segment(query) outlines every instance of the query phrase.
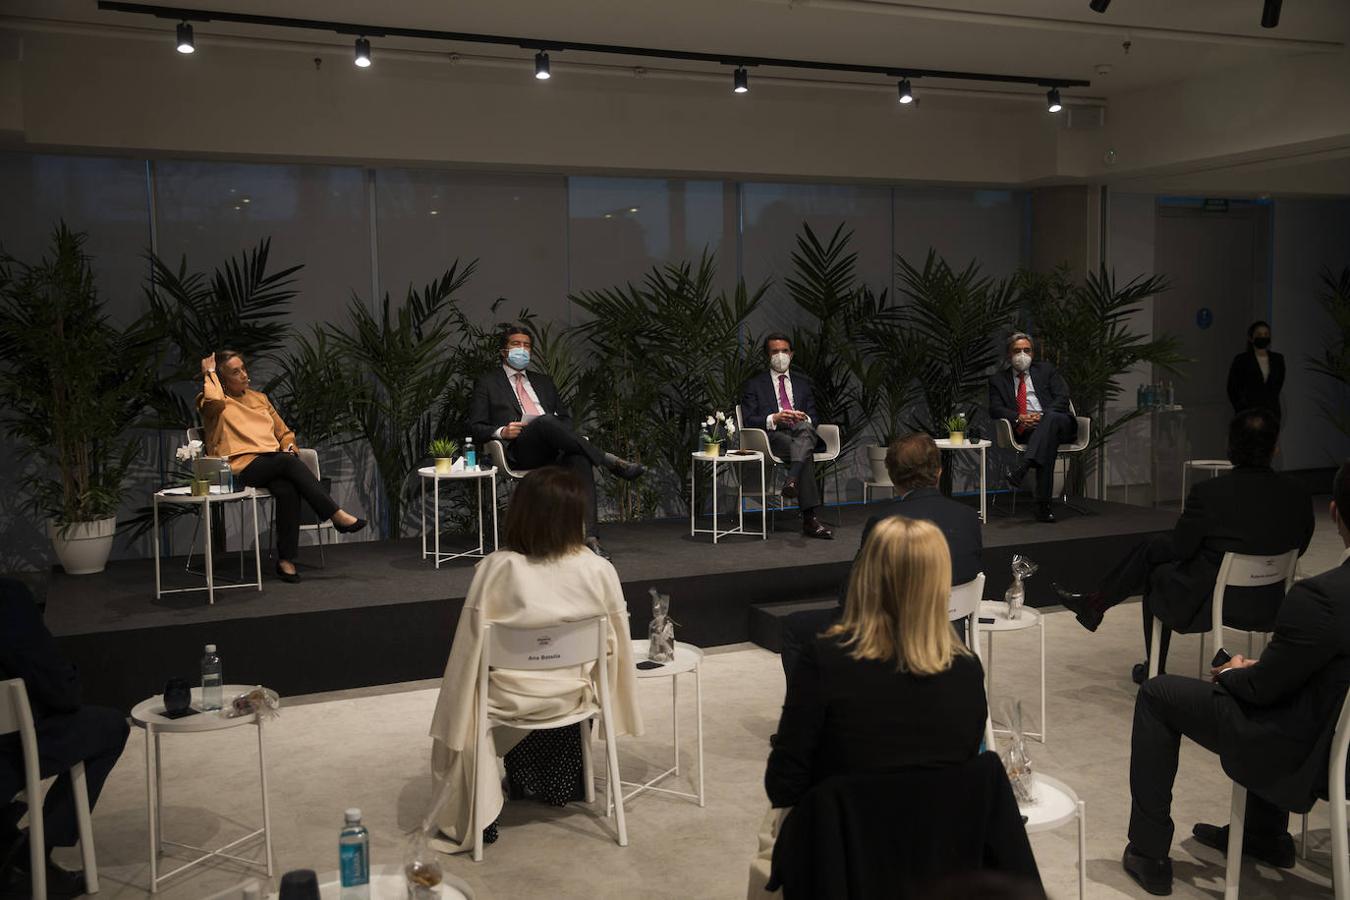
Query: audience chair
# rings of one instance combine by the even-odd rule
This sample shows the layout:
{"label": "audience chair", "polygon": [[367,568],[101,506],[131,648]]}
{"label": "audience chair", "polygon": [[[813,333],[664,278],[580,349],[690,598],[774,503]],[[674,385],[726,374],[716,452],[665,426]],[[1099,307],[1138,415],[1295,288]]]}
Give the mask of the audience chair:
{"label": "audience chair", "polygon": [[[979,613],[986,577],[984,573],[980,573],[974,580],[952,587],[949,603],[949,621],[954,622],[964,619],[966,623],[966,644],[983,664],[979,634]],[[991,710],[986,718],[985,739],[985,748],[991,750],[995,749]]]}
{"label": "audience chair", "polygon": [[[1330,805],[1330,823],[1334,896],[1338,900],[1350,900],[1350,837],[1347,833],[1346,771],[1347,753],[1350,748],[1350,693],[1347,694],[1340,709],[1330,749],[1327,795]],[[1224,900],[1238,900],[1247,790],[1234,781],[1232,794],[1224,891]],[[1307,814],[1304,813],[1301,854],[1306,858],[1307,829]]]}
{"label": "audience chair", "polygon": [[[1298,559],[1298,550],[1292,550],[1276,556],[1256,556],[1226,552],[1222,560],[1212,596],[1212,618],[1207,660],[1212,660],[1222,645],[1225,627],[1232,628],[1224,623],[1223,602],[1228,587],[1261,587],[1283,582],[1286,594],[1292,586]],[[1159,670],[1158,649],[1161,642],[1163,623],[1155,615],[1153,623],[1149,651],[1149,678],[1155,677]],[[1206,657],[1205,642],[1201,641],[1201,678]],[[1248,632],[1249,640],[1255,632]]]}
{"label": "audience chair", "polygon": [[[1068,456],[1084,452],[1090,442],[1092,418],[1077,415],[1072,403],[1070,403],[1070,414],[1074,416],[1077,422],[1077,435],[1072,442],[1058,445],[1055,474],[1059,474],[1063,480],[1059,500],[1068,508],[1085,515],[1087,510],[1070,502],[1068,491]],[[1001,449],[1025,452],[1026,445],[1018,441],[1010,421],[1006,419],[997,419],[992,421],[995,429],[996,445]],[[1016,512],[1016,491],[1012,498],[1012,513]]]}
{"label": "audience chair", "polygon": [[[764,428],[748,427],[744,424],[741,407],[738,403],[735,408],[736,423],[740,436],[740,448],[761,452],[765,456],[766,465],[771,466],[768,495],[763,498],[765,509],[775,508],[781,510],[792,508],[784,505],[777,482],[777,476],[788,468],[789,462],[778,457],[771,450],[767,432]],[[816,424],[817,435],[825,444],[825,451],[813,453],[813,460],[816,464],[835,462],[841,454],[841,433],[837,424]],[[840,500],[837,468],[834,474],[836,501]],[[836,525],[842,520],[836,502]],[[777,507],[771,507],[770,500],[774,497],[778,498]]]}
{"label": "audience chair", "polygon": [[[495,761],[485,757],[483,748],[492,746],[489,740],[491,728],[502,726],[525,730],[554,729],[582,723],[582,752],[587,802],[594,802],[594,777],[591,753],[591,728],[597,715],[603,727],[607,761],[607,794],[612,795],[617,827],[617,844],[627,847],[628,841],[618,763],[617,739],[612,726],[612,709],[607,667],[607,617],[598,617],[540,628],[524,629],[488,623],[484,625],[478,684],[478,709],[475,738],[473,858],[476,862],[483,859],[482,830],[492,822],[482,820],[482,798],[477,767],[490,766],[483,777],[496,778]],[[579,666],[593,662],[598,689],[598,705],[574,714],[544,721],[521,721],[497,718],[488,714],[488,687],[491,668],[538,671]],[[627,640],[627,628],[618,639]],[[540,654],[540,647],[547,647],[548,653]]]}
{"label": "audience chair", "polygon": [[[46,859],[43,814],[43,799],[36,732],[23,678],[0,681],[0,737],[17,731],[24,762],[25,788],[22,795],[28,808],[30,862],[32,897],[46,898]],[[93,835],[84,764],[80,762],[70,769],[87,894],[98,893],[99,887]]]}

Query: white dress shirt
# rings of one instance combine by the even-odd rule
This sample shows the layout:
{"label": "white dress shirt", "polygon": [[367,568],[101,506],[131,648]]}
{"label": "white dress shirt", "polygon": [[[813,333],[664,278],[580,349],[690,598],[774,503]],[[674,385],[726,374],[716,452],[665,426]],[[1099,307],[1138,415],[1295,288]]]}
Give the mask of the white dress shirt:
{"label": "white dress shirt", "polygon": [[[1042,408],[1036,393],[1033,381],[1028,370],[1026,374],[1027,396],[1027,412],[1042,412]],[[1014,404],[1015,406],[1019,385],[1019,373],[1014,370],[1012,375]]]}
{"label": "white dress shirt", "polygon": [[[790,374],[790,370],[782,373],[778,373],[770,369],[770,378],[776,405],[779,412],[784,411],[778,392],[780,374],[785,377],[783,384],[790,404],[796,410],[793,388]],[[766,430],[777,430],[773,417],[776,413],[766,417]],[[810,424],[810,416],[803,419]]]}
{"label": "white dress shirt", "polygon": [[[523,377],[523,385],[526,393],[543,414],[547,413],[528,377],[528,373],[523,370],[517,370],[504,363],[502,367],[507,376],[508,382],[514,396],[516,383],[515,376],[519,375]],[[500,426],[493,433],[494,438],[501,439],[504,426]]]}

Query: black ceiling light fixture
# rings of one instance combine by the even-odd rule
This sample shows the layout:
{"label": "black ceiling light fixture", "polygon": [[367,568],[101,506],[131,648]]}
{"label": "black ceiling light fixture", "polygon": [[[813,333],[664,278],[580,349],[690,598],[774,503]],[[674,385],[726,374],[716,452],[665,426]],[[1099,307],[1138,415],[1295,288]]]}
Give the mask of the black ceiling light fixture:
{"label": "black ceiling light fixture", "polygon": [[1047,93],[1047,111],[1052,114],[1059,113],[1062,109],[1062,104],[1059,89],[1056,87],[1051,87]]}
{"label": "black ceiling light fixture", "polygon": [[551,77],[549,56],[546,52],[540,51],[535,54],[535,78],[539,80],[549,80]]}
{"label": "black ceiling light fixture", "polygon": [[748,84],[748,73],[744,66],[739,66],[734,73],[734,81],[733,92],[739,94],[747,93],[749,89]]}
{"label": "black ceiling light fixture", "polygon": [[911,84],[909,78],[903,78],[898,85],[898,102],[903,105],[908,105],[913,103],[914,99]]}
{"label": "black ceiling light fixture", "polygon": [[1263,9],[1261,20],[1261,27],[1271,29],[1278,27],[1282,6],[1282,0],[1264,0]]}
{"label": "black ceiling light fixture", "polygon": [[181,22],[177,27],[176,31],[177,39],[177,52],[184,54],[191,54],[195,52],[195,45],[192,25],[186,22]]}
{"label": "black ceiling light fixture", "polygon": [[357,67],[364,68],[369,68],[372,64],[370,41],[364,37],[359,37],[355,40],[354,51],[355,55],[354,59],[354,63]]}
{"label": "black ceiling light fixture", "polygon": [[1090,0],[1089,6],[1092,11],[1100,14],[1106,12],[1110,4],[1111,0]]}

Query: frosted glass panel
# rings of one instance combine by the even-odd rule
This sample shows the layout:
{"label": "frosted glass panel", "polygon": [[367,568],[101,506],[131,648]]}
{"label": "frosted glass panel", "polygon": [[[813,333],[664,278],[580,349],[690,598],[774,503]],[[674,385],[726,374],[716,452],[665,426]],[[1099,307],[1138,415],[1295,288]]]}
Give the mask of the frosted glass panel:
{"label": "frosted glass panel", "polygon": [[937,188],[896,188],[894,194],[895,251],[919,268],[932,247],[955,268],[964,268],[972,259],[977,261],[983,274],[1001,278],[1014,273],[1027,258],[1029,236],[1027,230],[1027,195],[1023,192],[1000,190],[976,190]]}

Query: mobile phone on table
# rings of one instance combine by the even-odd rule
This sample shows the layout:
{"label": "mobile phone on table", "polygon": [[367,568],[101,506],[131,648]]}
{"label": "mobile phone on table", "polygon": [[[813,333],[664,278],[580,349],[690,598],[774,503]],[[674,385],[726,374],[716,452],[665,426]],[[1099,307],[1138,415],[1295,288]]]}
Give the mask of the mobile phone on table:
{"label": "mobile phone on table", "polygon": [[1212,668],[1218,668],[1225,665],[1231,661],[1232,657],[1224,648],[1220,648],[1212,660]]}

